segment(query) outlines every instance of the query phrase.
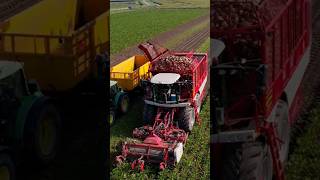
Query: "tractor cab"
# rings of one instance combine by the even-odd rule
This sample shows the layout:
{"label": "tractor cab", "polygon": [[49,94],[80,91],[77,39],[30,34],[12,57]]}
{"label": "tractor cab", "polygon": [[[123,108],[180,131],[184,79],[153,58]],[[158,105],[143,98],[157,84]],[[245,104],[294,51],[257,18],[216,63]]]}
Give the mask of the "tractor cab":
{"label": "tractor cab", "polygon": [[145,98],[146,100],[162,104],[177,104],[179,103],[188,101],[190,93],[185,93],[191,91],[192,87],[192,83],[186,80],[182,80],[182,78],[179,74],[175,73],[159,73],[152,77],[150,81],[143,81],[142,83],[145,88]]}
{"label": "tractor cab", "polygon": [[23,97],[28,95],[28,89],[25,83],[24,75],[23,72],[21,63],[5,61],[0,61],[0,120],[5,121],[15,117],[16,111],[20,105],[20,101]]}

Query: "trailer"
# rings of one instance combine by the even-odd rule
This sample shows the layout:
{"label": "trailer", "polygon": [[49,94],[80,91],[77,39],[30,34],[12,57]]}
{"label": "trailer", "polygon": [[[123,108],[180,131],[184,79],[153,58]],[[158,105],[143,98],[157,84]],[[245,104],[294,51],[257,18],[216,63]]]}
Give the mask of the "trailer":
{"label": "trailer", "polygon": [[[249,1],[242,0],[226,1],[213,0],[211,4],[211,37],[213,57],[216,61],[215,65],[211,67],[212,89],[214,100],[213,132],[212,136],[214,163],[214,176],[220,179],[273,179],[285,179],[284,168],[287,161],[290,141],[290,128],[297,118],[301,104],[301,97],[299,93],[300,85],[310,59],[311,30],[310,15],[310,0],[297,0],[279,1],[275,0]],[[239,164],[235,168],[234,164]]]}
{"label": "trailer", "polygon": [[[42,90],[48,92],[64,92],[74,88],[81,82],[92,77],[97,77],[98,67],[95,61],[97,55],[108,53],[109,45],[109,27],[107,26],[109,21],[109,14],[108,12],[109,4],[102,0],[87,1],[83,0],[57,1],[55,0],[44,0],[13,16],[1,23],[0,30],[0,59],[22,62],[25,64],[25,71],[28,78],[37,80]],[[34,17],[42,17],[35,20]]]}
{"label": "trailer", "polygon": [[141,80],[146,80],[151,78],[151,73],[149,70],[151,62],[156,59],[162,55],[167,53],[168,49],[160,47],[160,46],[154,43],[146,42],[139,45],[138,48],[145,53],[143,54],[133,56],[110,68],[110,80],[117,81],[121,89],[128,92],[132,91],[137,88],[140,84]]}
{"label": "trailer", "polygon": [[[174,167],[181,160],[184,148],[189,134],[192,130],[195,122],[200,123],[199,113],[203,101],[207,91],[207,77],[208,73],[207,54],[193,53],[175,53],[169,52],[153,60],[150,66],[150,72],[153,74],[151,79],[142,81],[142,86],[145,91],[144,122],[144,126],[133,129],[133,134],[134,140],[123,142],[121,155],[117,156],[115,160],[116,165],[120,165],[127,160],[131,162],[131,168],[143,171],[145,164],[154,164],[158,165],[161,171],[168,167]],[[184,64],[184,68],[180,67]]]}

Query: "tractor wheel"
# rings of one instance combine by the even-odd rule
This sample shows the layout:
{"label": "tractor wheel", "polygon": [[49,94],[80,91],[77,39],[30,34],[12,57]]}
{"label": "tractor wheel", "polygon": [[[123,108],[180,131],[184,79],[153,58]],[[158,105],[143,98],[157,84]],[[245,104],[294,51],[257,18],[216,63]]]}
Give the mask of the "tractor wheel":
{"label": "tractor wheel", "polygon": [[49,102],[45,97],[36,102],[29,113],[27,121],[25,125],[25,146],[27,151],[33,158],[37,159],[40,163],[47,164],[55,158],[57,152],[58,146],[59,137],[60,115],[58,111],[54,105]]}
{"label": "tractor wheel", "polygon": [[194,108],[187,106],[187,107],[180,109],[180,113],[178,117],[179,118],[178,121],[179,128],[180,128],[187,132],[191,132],[193,128],[193,126],[195,122],[195,115]]}
{"label": "tractor wheel", "polygon": [[109,123],[111,127],[114,123],[116,118],[115,116],[115,112],[114,111],[110,111],[109,118]]}
{"label": "tractor wheel", "polygon": [[272,180],[273,172],[272,165],[272,161],[271,154],[269,150],[269,146],[260,142],[248,142],[250,143],[228,144],[224,145],[222,153],[222,161],[220,165],[221,169],[219,176],[218,174],[219,179],[228,180],[248,180],[246,179],[255,180]]}
{"label": "tractor wheel", "polygon": [[129,98],[128,94],[125,93],[121,95],[119,99],[118,105],[120,113],[124,114],[128,112],[129,106]]}
{"label": "tractor wheel", "polygon": [[286,102],[280,99],[277,105],[277,110],[275,115],[274,122],[276,130],[276,134],[278,138],[279,137],[282,142],[281,144],[280,142],[280,150],[279,154],[280,156],[280,160],[283,165],[285,165],[286,162],[288,157],[290,140],[290,125],[288,119],[288,106]]}
{"label": "tractor wheel", "polygon": [[154,119],[156,115],[156,107],[148,104],[146,104],[144,105],[143,116],[143,121],[144,125],[148,125],[147,124],[151,125],[154,121]]}
{"label": "tractor wheel", "polygon": [[0,156],[0,179],[3,180],[14,180],[15,178],[15,167],[13,161],[10,157],[10,156],[4,153],[1,153]]}

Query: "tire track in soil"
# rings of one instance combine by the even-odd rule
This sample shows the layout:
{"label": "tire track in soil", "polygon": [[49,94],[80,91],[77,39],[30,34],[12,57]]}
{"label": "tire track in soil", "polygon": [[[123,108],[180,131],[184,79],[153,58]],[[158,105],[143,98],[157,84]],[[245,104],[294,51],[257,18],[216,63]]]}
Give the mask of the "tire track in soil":
{"label": "tire track in soil", "polygon": [[[174,37],[186,31],[191,27],[198,25],[206,21],[210,18],[208,13],[206,14],[188,22],[177,27],[171,30],[161,33],[149,41],[162,45],[164,44]],[[134,55],[136,54],[140,54],[140,49],[137,48],[138,44],[124,50],[119,53],[112,55],[111,56],[110,67],[111,67]],[[187,46],[185,48],[190,49],[198,47],[198,46],[206,39],[201,36],[200,37],[202,38],[194,39],[195,36],[199,37],[199,34],[203,31],[195,33],[188,40],[177,45],[177,47],[173,49],[175,49],[181,47],[185,43],[193,39],[194,42]],[[209,34],[206,36],[209,37]]]}

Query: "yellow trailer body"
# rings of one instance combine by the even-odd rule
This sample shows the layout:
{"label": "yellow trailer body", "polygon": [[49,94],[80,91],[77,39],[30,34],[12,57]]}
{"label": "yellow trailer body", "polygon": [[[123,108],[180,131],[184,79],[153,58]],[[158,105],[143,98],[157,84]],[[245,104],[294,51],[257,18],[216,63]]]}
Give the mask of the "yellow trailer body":
{"label": "yellow trailer body", "polygon": [[111,68],[110,69],[110,79],[113,80],[117,81],[119,86],[120,87],[125,91],[130,91],[137,87],[139,84],[141,79],[147,79],[151,77],[151,73],[149,71],[150,62],[145,56],[141,55],[137,55],[131,57]]}
{"label": "yellow trailer body", "polygon": [[[96,69],[95,58],[97,54],[103,53],[109,51],[109,10],[108,1],[94,0],[43,0],[30,8],[14,16],[0,24],[0,59],[7,60],[19,61],[24,63],[25,71],[28,78],[37,80],[42,90],[66,91],[71,89],[81,81],[96,74]],[[93,2],[95,6],[99,6],[99,11],[95,11],[87,8],[95,8],[92,6],[83,6],[89,2]]]}

